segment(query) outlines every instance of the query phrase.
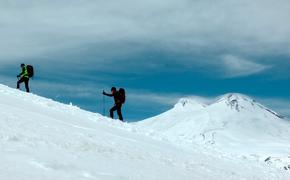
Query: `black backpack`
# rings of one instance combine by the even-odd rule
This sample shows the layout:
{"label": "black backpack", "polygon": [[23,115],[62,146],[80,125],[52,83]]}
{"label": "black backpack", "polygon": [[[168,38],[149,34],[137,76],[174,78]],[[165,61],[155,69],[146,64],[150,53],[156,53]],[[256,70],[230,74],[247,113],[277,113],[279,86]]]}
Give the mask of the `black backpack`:
{"label": "black backpack", "polygon": [[120,96],[120,100],[122,104],[124,104],[126,100],[126,96],[125,89],[124,88],[120,88],[119,90]]}
{"label": "black backpack", "polygon": [[34,69],[32,65],[28,65],[26,66],[29,78],[32,78],[34,75]]}

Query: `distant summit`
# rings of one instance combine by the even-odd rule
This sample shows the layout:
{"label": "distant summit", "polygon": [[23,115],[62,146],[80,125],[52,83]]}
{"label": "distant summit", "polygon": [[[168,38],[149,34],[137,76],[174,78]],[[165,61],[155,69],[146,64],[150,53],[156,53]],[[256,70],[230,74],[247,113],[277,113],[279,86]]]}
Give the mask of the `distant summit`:
{"label": "distant summit", "polygon": [[229,93],[224,95],[223,95],[216,98],[213,102],[206,104],[197,99],[192,97],[186,98],[182,98],[177,102],[179,103],[175,104],[174,108],[179,108],[177,107],[184,108],[191,108],[191,110],[195,109],[196,110],[198,109],[209,108],[212,106],[218,108],[222,108],[216,106],[225,106],[232,110],[234,110],[238,112],[245,111],[256,111],[259,109],[262,111],[266,111],[272,115],[282,119],[286,118],[281,115],[259,103],[254,99],[246,95],[241,94],[237,93]]}
{"label": "distant summit", "polygon": [[197,99],[191,98],[183,98],[170,110],[158,116],[150,118],[139,123],[139,125],[151,130],[155,130],[156,133],[161,134],[165,138],[176,143],[182,144],[186,144],[190,143],[195,144],[205,145],[221,151],[240,154],[248,156],[254,154],[263,158],[273,153],[280,156],[284,157],[289,157],[290,141],[290,121],[288,121],[278,114],[249,97],[242,94],[230,93],[219,97],[214,101],[206,105],[202,103]]}
{"label": "distant summit", "polygon": [[218,98],[218,99],[214,104],[220,103],[224,103],[229,107],[234,110],[239,111],[237,112],[244,110],[256,110],[260,108],[262,111],[266,111],[279,118],[283,119],[285,118],[274,111],[264,106],[248,96],[242,94],[236,93],[228,93],[230,94],[226,94]]}
{"label": "distant summit", "polygon": [[207,105],[203,103],[202,103],[197,100],[193,98],[181,98],[175,106],[176,107],[192,108],[205,108]]}

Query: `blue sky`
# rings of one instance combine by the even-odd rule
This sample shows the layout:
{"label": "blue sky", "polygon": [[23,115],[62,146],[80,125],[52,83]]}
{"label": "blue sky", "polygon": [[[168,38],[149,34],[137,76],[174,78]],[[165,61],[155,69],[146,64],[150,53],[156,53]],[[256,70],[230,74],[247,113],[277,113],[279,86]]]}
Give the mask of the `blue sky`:
{"label": "blue sky", "polygon": [[[45,0],[41,1],[33,0],[20,1],[14,0],[1,0],[0,5],[0,83],[15,87],[16,75],[22,62],[35,65],[36,71],[36,77],[31,83],[31,88],[34,93],[67,103],[71,102],[79,107],[96,112],[103,112],[103,101],[101,93],[103,89],[109,90],[111,86],[124,87],[127,91],[128,100],[124,108],[125,118],[131,121],[143,119],[160,113],[170,108],[182,97],[193,96],[205,100],[211,100],[220,95],[231,92],[236,92],[246,94],[285,116],[290,117],[290,35],[290,25],[287,20],[290,15],[290,2],[286,0],[277,1],[271,0],[238,0],[234,1],[224,0],[217,2],[210,0],[161,0],[157,2],[153,0],[141,1],[125,0],[121,2],[112,0],[77,0],[73,1],[63,0]],[[112,100],[106,97],[105,102],[106,109],[110,108]]]}

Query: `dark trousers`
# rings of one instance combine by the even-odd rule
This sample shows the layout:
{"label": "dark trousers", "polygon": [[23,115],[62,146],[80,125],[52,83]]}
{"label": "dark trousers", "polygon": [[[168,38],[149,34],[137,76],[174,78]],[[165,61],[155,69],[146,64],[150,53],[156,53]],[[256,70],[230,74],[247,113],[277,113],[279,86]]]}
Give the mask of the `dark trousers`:
{"label": "dark trousers", "polygon": [[18,80],[17,84],[17,88],[18,90],[20,88],[20,84],[24,82],[25,84],[26,92],[29,92],[29,78],[23,77],[19,80]]}
{"label": "dark trousers", "polygon": [[116,104],[115,106],[110,109],[110,116],[113,120],[114,116],[114,111],[116,111],[117,109],[117,113],[119,117],[119,120],[123,121],[123,118],[121,110],[122,106],[122,104]]}

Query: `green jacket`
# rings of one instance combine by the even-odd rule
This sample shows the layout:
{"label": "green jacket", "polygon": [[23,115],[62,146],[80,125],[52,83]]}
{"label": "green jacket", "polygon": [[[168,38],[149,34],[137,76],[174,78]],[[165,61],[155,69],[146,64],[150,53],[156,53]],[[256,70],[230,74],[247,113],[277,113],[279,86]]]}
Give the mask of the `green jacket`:
{"label": "green jacket", "polygon": [[27,67],[28,66],[24,66],[22,69],[22,71],[19,75],[21,78],[26,77],[24,78],[29,78]]}

